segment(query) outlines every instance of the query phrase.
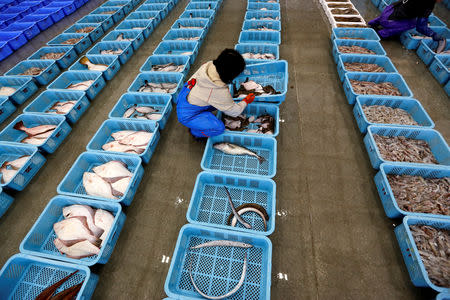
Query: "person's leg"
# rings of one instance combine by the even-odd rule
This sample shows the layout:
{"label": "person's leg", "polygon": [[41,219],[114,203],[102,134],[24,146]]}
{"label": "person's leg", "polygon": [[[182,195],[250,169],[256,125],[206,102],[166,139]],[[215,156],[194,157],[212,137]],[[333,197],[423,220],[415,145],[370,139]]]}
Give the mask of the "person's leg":
{"label": "person's leg", "polygon": [[216,136],[221,134],[225,131],[225,127],[223,123],[219,120],[210,112],[202,112],[187,124],[185,126],[189,127],[191,134],[197,137],[209,137]]}
{"label": "person's leg", "polygon": [[379,26],[382,21],[388,19],[388,17],[392,14],[393,10],[393,6],[392,5],[388,5],[378,17],[368,22],[368,25],[372,27],[376,27]]}
{"label": "person's leg", "polygon": [[415,28],[416,22],[415,20],[387,20],[380,23],[380,25],[384,27],[380,31],[379,29],[378,34],[383,38],[387,38],[393,36],[397,36],[404,32],[405,31]]}

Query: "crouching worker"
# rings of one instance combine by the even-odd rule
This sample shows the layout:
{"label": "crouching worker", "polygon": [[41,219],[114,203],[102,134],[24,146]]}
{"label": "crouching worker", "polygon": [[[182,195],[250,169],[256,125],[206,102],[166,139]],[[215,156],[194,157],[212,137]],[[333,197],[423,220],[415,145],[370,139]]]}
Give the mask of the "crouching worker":
{"label": "crouching worker", "polygon": [[207,62],[201,66],[184,86],[178,96],[177,103],[177,114],[179,122],[190,129],[190,133],[197,139],[206,138],[219,135],[223,133],[225,129],[223,122],[218,119],[211,111],[219,110],[230,116],[234,117],[240,115],[247,105],[253,102],[255,97],[252,93],[238,103],[234,102],[229,90],[228,86],[245,68],[245,62],[240,53],[232,49],[225,49],[215,60]]}

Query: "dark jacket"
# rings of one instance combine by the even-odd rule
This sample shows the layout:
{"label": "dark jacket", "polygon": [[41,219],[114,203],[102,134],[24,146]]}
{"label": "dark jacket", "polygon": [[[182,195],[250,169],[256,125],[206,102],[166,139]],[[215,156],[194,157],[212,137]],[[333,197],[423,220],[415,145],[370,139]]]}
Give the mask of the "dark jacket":
{"label": "dark jacket", "polygon": [[436,1],[434,0],[402,0],[393,4],[394,10],[389,19],[394,20],[410,19],[419,18],[428,18],[434,8]]}

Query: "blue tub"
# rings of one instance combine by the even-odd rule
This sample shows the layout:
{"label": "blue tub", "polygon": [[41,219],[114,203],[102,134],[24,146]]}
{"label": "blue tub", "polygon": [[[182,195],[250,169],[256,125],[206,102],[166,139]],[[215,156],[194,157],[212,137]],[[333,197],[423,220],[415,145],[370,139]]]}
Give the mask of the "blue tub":
{"label": "blue tub", "polygon": [[[245,20],[242,27],[242,31],[281,31],[281,22],[279,21],[275,21],[255,20]],[[269,29],[271,30],[261,30],[265,28]]]}
{"label": "blue tub", "polygon": [[189,60],[189,56],[175,55],[151,55],[145,62],[140,69],[140,72],[151,72],[152,70],[152,66],[155,65],[161,65],[170,63],[174,63],[177,65],[182,65],[185,67],[184,68],[181,72],[179,72],[186,76],[190,68]]}
{"label": "blue tub", "polygon": [[134,50],[136,50],[141,46],[144,41],[144,36],[143,31],[139,30],[128,30],[122,31],[114,30],[107,34],[102,40],[103,41],[121,41],[117,39],[121,34],[123,39],[128,39],[128,40],[132,45]]}
{"label": "blue tub", "polygon": [[[246,43],[242,44],[236,44],[235,46],[235,50],[242,54],[249,53],[258,54],[262,54],[269,53],[275,56],[275,59],[278,60],[279,58],[279,45],[267,44],[255,44]],[[245,59],[247,65],[259,63],[270,62],[274,60],[269,59]]]}
{"label": "blue tub", "polygon": [[[190,265],[192,264],[192,275],[198,288],[207,294],[217,296],[227,293],[238,283],[245,257],[249,260],[247,272],[243,285],[232,297],[240,299],[270,299],[272,248],[272,242],[265,236],[190,224],[186,224],[181,228],[166,279],[164,288],[165,292],[169,297],[177,299],[202,299],[199,293],[195,291],[189,276]],[[209,247],[193,250],[189,247],[213,240],[225,240],[237,241],[251,244],[253,247],[248,249],[232,247]]]}
{"label": "blue tub", "polygon": [[0,289],[3,295],[8,299],[35,299],[44,289],[53,284],[77,270],[79,271],[54,292],[58,293],[76,284],[83,282],[82,286],[75,300],[90,299],[94,291],[98,281],[98,276],[91,273],[89,267],[57,261],[24,254],[17,254],[8,259],[8,260],[0,271]]}
{"label": "blue tub", "polygon": [[110,15],[94,15],[90,14],[82,18],[76,22],[77,24],[90,23],[99,23],[101,24],[104,31],[105,32],[109,30],[114,24],[114,21]]}
{"label": "blue tub", "polygon": [[[123,119],[123,115],[127,109],[135,105],[141,106],[149,105],[157,108],[161,115],[161,119],[157,121],[161,130],[164,128],[172,111],[171,97],[168,95],[157,94],[135,93],[127,93],[123,94],[111,111],[108,117],[111,119]],[[138,119],[130,118],[126,120],[136,120]]]}
{"label": "blue tub", "polygon": [[[338,56],[337,69],[340,78],[343,82],[345,73],[350,72],[346,70],[344,63],[360,63],[375,64],[384,68],[383,73],[399,73],[391,61],[387,56],[375,55],[342,54]],[[373,73],[381,73],[379,72],[370,72]]]}
{"label": "blue tub", "polygon": [[247,11],[255,10],[264,11],[268,11],[266,10],[272,11],[270,10],[276,11],[280,11],[280,4],[278,3],[268,3],[258,2],[260,3],[254,2],[248,2],[247,7]]}
{"label": "blue tub", "polygon": [[[202,169],[206,171],[218,172],[256,177],[262,177],[271,178],[275,176],[277,163],[277,141],[272,137],[258,136],[254,136],[226,133],[219,136],[211,137],[208,140],[201,163]],[[261,163],[254,156],[240,155],[229,155],[213,148],[214,143],[227,142],[243,146],[265,158],[265,161]]]}
{"label": "blue tub", "polygon": [[153,23],[155,27],[161,22],[161,12],[159,11],[142,11],[140,12],[133,12],[128,15],[126,19],[127,20],[152,20]]}
{"label": "blue tub", "polygon": [[[130,205],[136,192],[144,173],[141,159],[134,155],[118,154],[106,152],[97,152],[84,152],[79,156],[57,188],[57,193],[75,197],[79,197],[99,200],[110,203],[120,203],[126,205]],[[104,164],[111,161],[119,161],[124,163],[127,165],[127,169],[133,174],[128,187],[122,197],[116,199],[104,198],[87,194],[83,184],[83,174],[86,172],[93,172],[92,169],[97,166]]]}
{"label": "blue tub", "polygon": [[[88,34],[70,33],[62,33],[47,43],[47,45],[52,46],[73,46],[77,53],[80,54],[90,47],[92,43],[90,39]],[[76,39],[82,38],[77,43],[73,44],[65,44],[66,41],[73,38],[77,38]]]}
{"label": "blue tub", "polygon": [[153,55],[185,55],[190,57],[189,63],[191,64],[194,62],[198,54],[199,42],[195,41],[162,41],[153,52]]}
{"label": "blue tub", "polygon": [[[206,35],[206,31],[201,29],[170,29],[163,38],[163,41],[171,40],[174,41],[181,41],[185,40],[198,41],[202,43]],[[196,38],[196,40],[191,40],[192,38]]]}
{"label": "blue tub", "polygon": [[3,191],[1,187],[0,188],[0,218],[2,217],[14,200],[14,198],[10,196]]}
{"label": "blue tub", "polygon": [[48,7],[43,7],[32,13],[34,14],[38,14],[49,15],[52,19],[54,23],[56,23],[63,19],[66,16],[62,7],[52,7],[46,8]]}
{"label": "blue tub", "polygon": [[[270,179],[247,177],[243,176],[227,175],[216,173],[201,172],[197,177],[186,217],[189,223],[213,227],[221,229],[232,230],[255,234],[268,235],[272,234],[275,229],[276,199],[276,185],[274,181]],[[228,217],[233,213],[228,201],[227,195],[224,186],[226,186],[230,193],[232,198],[233,204],[236,208],[241,205],[247,203],[255,203],[260,205],[265,208],[269,216],[267,223],[267,228],[265,229],[263,221],[256,213],[248,213],[242,216],[244,220],[253,227],[248,229],[238,222],[235,227],[228,225]]]}
{"label": "blue tub", "polygon": [[19,32],[23,32],[23,33],[27,39],[28,40],[30,40],[41,32],[39,28],[35,22],[22,22],[18,21],[10,25],[4,29],[1,30],[3,31],[12,32],[16,31]]}
{"label": "blue tub", "polygon": [[13,52],[12,48],[9,46],[8,42],[3,42],[5,41],[1,42],[0,43],[0,61],[4,60],[6,58],[12,54]]}
{"label": "blue tub", "polygon": [[139,6],[136,10],[136,12],[147,11],[160,11],[160,15],[163,20],[168,14],[169,12],[169,5],[166,3],[153,3],[151,4],[144,4]]}
{"label": "blue tub", "polygon": [[446,23],[444,22],[434,15],[430,15],[428,19],[428,25],[432,27],[447,27]]}
{"label": "blue tub", "polygon": [[94,27],[95,29],[88,33],[87,33],[92,42],[94,42],[104,35],[104,32],[102,27],[100,23],[82,23],[80,24],[75,24],[70,27],[63,32],[66,33],[78,33],[75,31],[81,30],[87,27]]}
{"label": "blue tub", "polygon": [[88,89],[84,91],[89,99],[93,100],[100,91],[102,90],[106,83],[102,76],[102,72],[92,71],[67,71],[62,74],[51,84],[46,88],[50,90],[52,89],[55,90],[67,90],[67,87],[73,84],[79,83],[84,81],[95,80]]}
{"label": "blue tub", "polygon": [[0,15],[0,20],[4,22],[4,24],[8,26],[9,25],[13,23],[22,18],[22,16],[18,13],[6,13],[5,11],[1,11],[3,12]]}
{"label": "blue tub", "polygon": [[19,5],[15,6],[11,6],[3,11],[2,13],[7,14],[19,14],[22,18],[32,12],[29,6],[24,6]]}
{"label": "blue tub", "polygon": [[378,35],[374,29],[370,28],[333,28],[331,38],[334,39],[340,39],[344,37],[349,38],[361,39],[366,40],[370,40],[379,41],[380,39]]}
{"label": "blue tub", "polygon": [[64,114],[57,114],[66,117],[70,124],[76,123],[83,114],[86,111],[90,104],[83,91],[57,90],[47,90],[42,93],[32,102],[24,109],[24,113],[31,113],[54,115],[57,113],[46,112],[57,102],[60,101],[77,101],[73,107],[68,113]]}
{"label": "blue tub", "polygon": [[31,14],[19,20],[21,21],[19,22],[35,22],[40,30],[43,31],[45,30],[54,24],[54,22],[52,18],[48,15],[43,14],[37,15],[39,14]]}
{"label": "blue tub", "polygon": [[167,4],[168,6],[169,11],[171,11],[178,2],[178,0],[146,0],[148,1],[144,1],[143,5],[160,4]]}
{"label": "blue tub", "polygon": [[[139,88],[147,81],[150,83],[175,83],[178,85],[172,93],[167,93],[164,95],[170,95],[174,101],[175,101],[183,83],[184,75],[180,73],[172,72],[145,72],[139,74],[133,82],[128,89],[128,92],[138,92]],[[147,92],[141,92],[144,93],[149,93]]]}
{"label": "blue tub", "polygon": [[[105,55],[118,57],[119,60],[122,65],[126,63],[133,54],[133,48],[130,41],[101,41],[92,47],[87,53],[89,55]],[[118,54],[102,54],[101,51],[106,50],[120,50],[118,49],[122,50],[122,53]]]}
{"label": "blue tub", "polygon": [[[171,28],[174,29],[198,29],[207,31],[209,28],[210,23],[208,19],[191,19],[187,18],[189,19],[179,19],[175,21]],[[185,28],[187,27],[192,27],[190,28]]]}
{"label": "blue tub", "polygon": [[[412,29],[402,33],[400,36],[400,40],[406,49],[410,50],[414,50],[418,48],[423,38],[417,38],[412,36],[413,34],[416,35],[424,37],[423,36],[423,35],[415,30],[416,29]],[[438,27],[431,27],[432,30],[444,37],[448,39],[450,38],[450,31],[448,28]],[[429,37],[425,38],[428,39],[432,39]]]}
{"label": "blue tub", "polygon": [[101,5],[101,7],[109,7],[113,6],[118,7],[123,7],[124,13],[126,15],[131,12],[132,8],[133,10],[133,5],[132,1],[124,0],[109,0]]}
{"label": "blue tub", "polygon": [[20,4],[20,5],[29,6],[32,12],[33,12],[39,8],[44,7],[45,3],[44,5],[43,1],[22,1]]}
{"label": "blue tub", "polygon": [[[450,292],[448,293],[440,293],[436,296],[436,300],[450,300]],[[450,4],[447,4],[447,5],[449,8],[450,10]]]}
{"label": "blue tub", "polygon": [[434,77],[438,80],[439,83],[444,85],[449,81],[450,77],[450,55],[444,55],[436,55],[434,59],[429,68]]}
{"label": "blue tub", "polygon": [[[385,125],[390,126],[405,127],[412,128],[410,127],[433,128],[435,125],[419,101],[411,98],[398,98],[387,96],[358,96],[353,110],[354,115],[359,128],[362,133],[367,133],[367,127],[371,125],[381,126]],[[375,105],[381,105],[394,108],[401,108],[408,112],[419,125],[418,126],[394,124],[385,124],[369,122],[366,117],[363,111],[362,105],[370,106]]]}
{"label": "blue tub", "polygon": [[12,113],[16,111],[16,107],[14,105],[12,101],[9,97],[1,96],[0,97],[0,124],[4,122]]}
{"label": "blue tub", "polygon": [[[14,67],[5,73],[6,76],[20,76],[33,77],[36,82],[43,86],[46,85],[54,79],[60,73],[60,69],[54,60],[26,60],[20,62]],[[25,75],[19,75],[32,67],[38,67],[44,70],[38,75],[33,76]]]}
{"label": "blue tub", "polygon": [[10,99],[15,103],[19,105],[23,103],[28,99],[36,92],[38,88],[31,77],[21,76],[0,76],[0,88],[4,86],[5,87],[11,87],[17,89],[13,94],[9,95]]}
{"label": "blue tub", "polygon": [[[424,40],[422,41],[421,41],[417,50],[417,54],[427,66],[429,66],[433,60],[436,54],[435,50],[438,44],[439,43],[432,41],[434,40]],[[445,49],[443,50],[450,50],[450,39],[447,39],[447,44]]]}
{"label": "blue tub", "polygon": [[55,1],[44,7],[49,8],[62,8],[65,15],[68,16],[77,10],[77,8],[74,2],[75,1]]}
{"label": "blue tub", "polygon": [[142,31],[144,38],[148,38],[153,31],[154,28],[153,21],[149,20],[123,20],[115,29],[115,30],[120,31],[130,30],[137,31],[135,30]]}
{"label": "blue tub", "polygon": [[[378,83],[385,82],[390,82],[398,89],[402,96],[394,96],[384,95],[394,98],[409,97],[413,97],[413,94],[409,88],[401,75],[397,73],[374,73],[354,72],[350,72],[343,75],[345,76],[343,84],[344,86],[344,91],[347,98],[349,104],[353,105],[356,101],[356,97],[363,94],[356,94],[353,89],[350,80],[366,81],[370,81]],[[374,95],[377,96],[384,96],[382,95]]]}
{"label": "blue tub", "polygon": [[250,30],[246,31],[241,31],[238,43],[255,43],[270,44],[274,44],[279,45],[281,42],[281,36],[280,32],[276,31],[255,31]]}
{"label": "blue tub", "polygon": [[36,146],[40,149],[48,153],[53,153],[68,135],[70,133],[71,129],[64,116],[60,116],[56,115],[52,116],[48,115],[28,114],[21,114],[0,132],[0,141],[17,143],[21,143],[21,141],[28,136],[24,131],[14,129],[13,126],[21,120],[27,128],[42,125],[57,125],[57,126],[51,135],[47,139],[43,139],[43,143]]}
{"label": "blue tub", "polygon": [[27,43],[27,39],[25,35],[22,31],[18,31],[12,32],[1,31],[0,34],[0,42],[5,42],[10,46],[12,50],[16,50],[23,46],[23,45]]}
{"label": "blue tub", "polygon": [[113,17],[114,23],[119,23],[119,21],[123,19],[125,15],[123,7],[118,6],[120,7],[99,7],[91,12],[90,15],[105,15]]}
{"label": "blue tub", "polygon": [[46,54],[51,52],[58,53],[65,53],[63,56],[56,60],[55,61],[60,68],[63,69],[68,68],[77,58],[77,54],[73,46],[50,46],[48,47],[43,47],[31,55],[28,59],[42,59],[41,57]]}
{"label": "blue tub", "polygon": [[216,14],[214,10],[201,10],[196,9],[192,10],[186,10],[181,14],[179,18],[192,18],[196,19],[197,18],[201,18],[210,19],[210,24],[214,19]]}
{"label": "blue tub", "polygon": [[[383,136],[402,136],[413,139],[426,141],[431,149],[431,150],[439,165],[450,165],[450,149],[440,133],[436,130],[423,128],[414,128],[390,126],[369,126],[367,135],[364,137],[364,141],[372,166],[376,169],[378,169],[381,163],[390,162],[382,158],[372,134],[377,134]],[[430,165],[434,166],[435,164],[411,163],[408,164]]]}
{"label": "blue tub", "polygon": [[[103,64],[109,66],[106,70],[102,72],[102,74],[105,80],[111,80],[117,73],[120,69],[120,63],[118,57],[113,55],[104,55],[106,56],[98,55],[86,55],[86,56],[92,63],[97,64]],[[88,71],[88,68],[84,65],[79,62],[81,60],[79,60],[68,69],[71,71]]]}
{"label": "blue tub", "polygon": [[[89,151],[100,151],[104,153],[115,153],[141,157],[142,161],[145,163],[149,162],[155,150],[160,137],[159,129],[159,125],[155,122],[149,121],[134,121],[122,119],[110,119],[105,121],[104,121],[98,130],[88,144],[86,148]],[[122,130],[146,131],[153,133],[153,136],[145,150],[142,154],[134,154],[108,151],[104,151],[102,148],[103,145],[109,142],[114,141],[110,134]]]}
{"label": "blue tub", "polygon": [[185,9],[188,10],[204,10],[206,9],[211,10],[215,10],[217,11],[219,7],[218,3],[216,1],[202,2],[193,2],[191,1],[186,7]]}
{"label": "blue tub", "polygon": [[449,97],[450,97],[450,79],[444,87],[444,90]]}
{"label": "blue tub", "polygon": [[[385,57],[386,53],[379,41],[365,40],[344,40],[336,39],[332,41],[333,46],[332,53],[336,64],[338,63],[338,59],[340,55],[347,54],[352,54],[354,53],[341,53],[338,48],[340,46],[357,46],[365,48],[370,50],[374,52],[376,54],[368,54],[370,55],[381,55]],[[355,55],[361,55],[363,54],[353,54]]]}

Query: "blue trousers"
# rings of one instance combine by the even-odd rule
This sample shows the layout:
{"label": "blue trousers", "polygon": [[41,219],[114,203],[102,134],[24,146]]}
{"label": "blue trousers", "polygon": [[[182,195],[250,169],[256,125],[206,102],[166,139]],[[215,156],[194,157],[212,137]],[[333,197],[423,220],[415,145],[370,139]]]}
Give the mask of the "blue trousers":
{"label": "blue trousers", "polygon": [[389,16],[393,13],[393,5],[389,5],[383,11],[380,16],[367,23],[370,25],[379,25],[384,28],[376,32],[383,38],[387,38],[393,36],[399,35],[403,32],[412,29],[416,27],[417,21],[416,19],[394,20],[389,20]]}

